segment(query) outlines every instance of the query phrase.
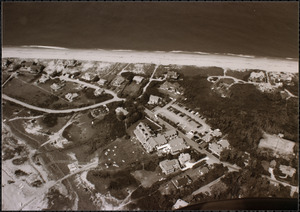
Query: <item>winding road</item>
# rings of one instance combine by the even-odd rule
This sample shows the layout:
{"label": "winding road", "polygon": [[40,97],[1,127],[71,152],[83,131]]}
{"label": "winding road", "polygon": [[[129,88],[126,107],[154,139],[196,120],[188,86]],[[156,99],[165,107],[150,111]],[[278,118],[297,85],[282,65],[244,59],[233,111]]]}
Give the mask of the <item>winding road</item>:
{"label": "winding road", "polygon": [[[63,113],[69,113],[82,111],[90,109],[93,109],[98,107],[104,105],[114,102],[118,101],[122,101],[126,99],[122,98],[119,98],[113,91],[106,89],[104,89],[106,93],[111,94],[114,98],[103,102],[88,106],[79,108],[67,109],[56,110],[52,109],[43,108],[28,104],[14,98],[10,97],[5,94],[2,94],[2,99],[15,103],[27,108],[38,111],[48,113],[56,113],[54,114]],[[95,89],[99,89],[101,87],[88,83],[84,82],[79,80],[71,79],[65,76],[60,76],[59,79],[76,83],[81,84],[88,87]]]}

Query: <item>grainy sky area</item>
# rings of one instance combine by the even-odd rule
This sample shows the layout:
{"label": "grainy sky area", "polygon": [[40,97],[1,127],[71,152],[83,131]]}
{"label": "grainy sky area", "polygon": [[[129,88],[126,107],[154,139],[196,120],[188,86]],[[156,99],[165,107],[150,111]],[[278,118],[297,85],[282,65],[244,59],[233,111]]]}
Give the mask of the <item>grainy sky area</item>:
{"label": "grainy sky area", "polygon": [[298,2],[258,2],[254,3],[236,2],[231,3],[223,2],[155,2],[132,2],[43,2],[39,3],[33,2],[7,2],[3,4],[2,23],[2,45],[7,46],[34,45],[45,45],[72,48],[128,49],[139,50],[147,50],[152,51],[157,50],[170,51],[174,50],[195,51],[218,53],[229,53],[262,56],[279,57],[289,57],[298,58]]}

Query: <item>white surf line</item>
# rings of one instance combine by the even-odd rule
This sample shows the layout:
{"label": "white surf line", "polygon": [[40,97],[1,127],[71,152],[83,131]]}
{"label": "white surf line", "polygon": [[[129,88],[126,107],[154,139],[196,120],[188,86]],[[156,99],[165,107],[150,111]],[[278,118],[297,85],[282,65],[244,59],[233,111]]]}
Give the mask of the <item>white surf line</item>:
{"label": "white surf line", "polygon": [[96,61],[110,62],[131,63],[149,63],[167,65],[173,64],[176,65],[186,65],[202,67],[209,67],[214,66],[236,70],[257,69],[274,72],[285,72],[298,73],[298,60],[292,60],[272,58],[256,57],[243,57],[231,55],[210,54],[204,55],[199,54],[166,52],[127,51],[116,51],[106,50],[84,49],[54,49],[36,48],[22,47],[24,48],[16,47],[2,47],[2,57],[5,58],[11,57],[41,59],[62,59]]}

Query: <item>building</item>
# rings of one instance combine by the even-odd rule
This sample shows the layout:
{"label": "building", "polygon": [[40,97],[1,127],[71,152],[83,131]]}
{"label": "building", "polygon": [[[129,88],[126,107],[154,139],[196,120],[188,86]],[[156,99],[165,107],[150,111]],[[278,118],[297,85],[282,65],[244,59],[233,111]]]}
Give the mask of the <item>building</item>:
{"label": "building", "polygon": [[179,75],[176,71],[168,71],[167,74],[167,78],[170,79],[178,79]]}
{"label": "building", "polygon": [[65,96],[66,99],[70,102],[72,102],[75,98],[79,96],[77,93],[67,93]]}
{"label": "building", "polygon": [[141,143],[143,143],[149,138],[152,136],[151,130],[147,125],[142,122],[140,122],[137,126],[135,130],[134,131],[135,134],[138,139]]}
{"label": "building", "polygon": [[183,139],[178,137],[174,139],[170,141],[169,140],[170,150],[172,155],[178,154],[179,152],[185,149],[189,148],[185,143]]}
{"label": "building", "polygon": [[81,78],[87,81],[91,81],[95,79],[96,78],[96,74],[86,72],[85,74],[81,76]]}
{"label": "building", "polygon": [[178,159],[181,165],[184,166],[185,166],[185,164],[191,160],[191,157],[189,153],[184,153],[180,154]]}
{"label": "building", "polygon": [[143,81],[144,77],[140,76],[135,76],[133,77],[133,81],[134,81],[138,84],[139,84]]}
{"label": "building", "polygon": [[99,79],[98,83],[97,81],[98,85],[103,86],[107,83],[107,80],[103,79]]}
{"label": "building", "polygon": [[174,172],[179,169],[180,169],[180,165],[177,159],[172,159],[174,160],[165,160],[160,162],[159,165],[162,170],[163,173],[167,175]]}
{"label": "building", "polygon": [[57,91],[63,87],[64,85],[63,84],[53,83],[50,87],[52,90]]}
{"label": "building", "polygon": [[221,133],[220,129],[215,129],[212,133],[213,136],[216,137],[221,137],[222,135],[222,131]]}
{"label": "building", "polygon": [[44,83],[50,79],[49,75],[43,74],[42,75],[38,81],[40,83]]}
{"label": "building", "polygon": [[128,113],[129,112],[122,107],[119,107],[115,109],[115,111],[117,114],[122,113],[124,113],[122,114],[126,116]]}
{"label": "building", "polygon": [[171,93],[178,94],[180,95],[183,94],[183,90],[177,82],[176,83],[172,83],[167,81],[163,83],[159,88],[163,90],[165,90]]}
{"label": "building", "polygon": [[229,144],[228,140],[222,139],[217,142],[220,146],[221,145],[222,148],[224,149],[229,148],[230,144]]}
{"label": "building", "polygon": [[191,180],[188,176],[185,175],[185,176],[178,178],[174,180],[172,180],[172,182],[177,189],[179,189],[190,184],[191,184],[192,181]]}
{"label": "building", "polygon": [[289,176],[290,177],[291,177],[296,173],[296,169],[291,167],[291,166],[280,165],[279,168],[283,174],[285,174]]}
{"label": "building", "polygon": [[172,209],[176,210],[177,209],[184,207],[186,207],[189,203],[186,202],[186,201],[179,199],[178,199],[175,204],[174,204]]}
{"label": "building", "polygon": [[215,154],[219,156],[220,156],[220,154],[224,149],[229,148],[229,144],[230,145],[227,140],[223,140],[223,139],[221,140],[216,143],[210,143],[209,145],[209,149]]}
{"label": "building", "polygon": [[202,141],[203,140],[206,142],[210,142],[212,140],[213,136],[209,133],[206,134],[206,135],[202,137]]}
{"label": "building", "polygon": [[120,86],[125,80],[125,78],[121,77],[123,76],[117,75],[113,81],[112,84],[114,86]]}
{"label": "building", "polygon": [[255,82],[265,82],[265,73],[261,71],[262,72],[253,72],[251,73],[249,78],[248,81]]}
{"label": "building", "polygon": [[150,95],[149,99],[148,104],[159,104],[162,100],[162,98],[157,96],[151,95]]}
{"label": "building", "polygon": [[95,90],[94,93],[95,96],[99,96],[105,93],[104,89],[100,88],[99,88]]}

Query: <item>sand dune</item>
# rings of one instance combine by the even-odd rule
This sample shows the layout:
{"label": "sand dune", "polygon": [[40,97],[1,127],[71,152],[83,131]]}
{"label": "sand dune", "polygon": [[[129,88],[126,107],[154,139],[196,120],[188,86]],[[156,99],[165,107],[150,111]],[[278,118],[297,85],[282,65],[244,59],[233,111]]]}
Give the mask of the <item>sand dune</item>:
{"label": "sand dune", "polygon": [[236,55],[205,54],[198,54],[179,52],[161,52],[131,51],[118,51],[97,49],[93,50],[85,49],[74,49],[52,48],[13,47],[4,47],[2,50],[2,57],[5,58],[9,57],[26,58],[55,59],[67,59],[86,60],[97,61],[112,62],[135,63],[150,63],[166,65],[172,64],[177,65],[193,65],[201,67],[216,66],[228,69],[240,70],[247,69],[259,69],[276,72],[289,72],[298,73],[298,61],[294,60],[254,57],[243,57]]}

